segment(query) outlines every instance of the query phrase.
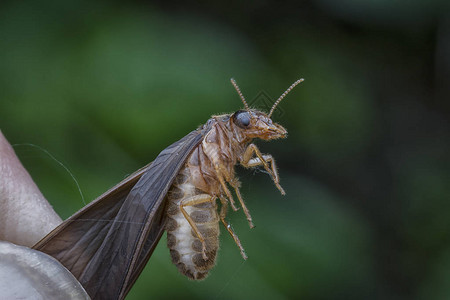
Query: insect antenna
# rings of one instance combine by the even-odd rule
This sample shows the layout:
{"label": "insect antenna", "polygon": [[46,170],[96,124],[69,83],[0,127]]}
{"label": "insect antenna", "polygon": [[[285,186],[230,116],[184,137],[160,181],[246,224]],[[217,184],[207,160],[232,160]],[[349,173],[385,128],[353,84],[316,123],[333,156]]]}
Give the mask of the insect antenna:
{"label": "insect antenna", "polygon": [[295,82],[282,94],[274,104],[271,109],[268,116],[270,118],[272,114],[277,106],[283,99],[295,86],[304,81],[303,77]]}
{"label": "insect antenna", "polygon": [[245,108],[247,111],[250,110],[248,105],[241,91],[236,82],[232,77],[230,80],[233,85],[234,86],[242,101],[245,107]]}

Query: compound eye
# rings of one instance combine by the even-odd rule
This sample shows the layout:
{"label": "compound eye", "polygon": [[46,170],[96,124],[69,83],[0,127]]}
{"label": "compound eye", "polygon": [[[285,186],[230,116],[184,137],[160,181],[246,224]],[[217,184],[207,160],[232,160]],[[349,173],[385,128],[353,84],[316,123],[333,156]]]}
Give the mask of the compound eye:
{"label": "compound eye", "polygon": [[250,124],[250,116],[248,112],[246,111],[238,111],[235,115],[235,122],[239,127],[244,128],[248,127]]}

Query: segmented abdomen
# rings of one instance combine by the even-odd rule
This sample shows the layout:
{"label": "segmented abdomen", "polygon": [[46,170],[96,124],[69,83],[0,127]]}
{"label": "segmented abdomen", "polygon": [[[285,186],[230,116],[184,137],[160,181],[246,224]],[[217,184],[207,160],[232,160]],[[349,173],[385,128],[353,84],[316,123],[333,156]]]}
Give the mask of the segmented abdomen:
{"label": "segmented abdomen", "polygon": [[183,214],[180,209],[180,203],[193,196],[204,194],[204,192],[196,188],[187,165],[178,174],[168,194],[167,220],[166,224],[167,238],[168,245],[173,262],[177,267],[181,273],[192,279],[197,280],[203,279],[208,275],[208,271],[215,265],[215,260],[219,245],[219,220],[215,201],[199,204],[192,206],[185,206],[185,209],[197,226],[199,231],[205,239],[207,261],[202,258],[202,243]]}

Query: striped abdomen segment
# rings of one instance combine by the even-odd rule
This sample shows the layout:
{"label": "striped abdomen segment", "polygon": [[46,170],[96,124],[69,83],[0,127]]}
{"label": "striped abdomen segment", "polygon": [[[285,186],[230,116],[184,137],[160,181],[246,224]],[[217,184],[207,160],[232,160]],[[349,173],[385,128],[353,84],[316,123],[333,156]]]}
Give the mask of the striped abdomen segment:
{"label": "striped abdomen segment", "polygon": [[167,223],[166,222],[167,240],[173,262],[177,267],[181,273],[192,279],[197,280],[203,279],[208,275],[208,271],[215,265],[215,260],[219,245],[219,220],[217,212],[217,207],[215,202],[207,202],[200,204],[184,206],[185,211],[187,212],[195,224],[205,240],[207,261],[202,256],[202,243],[183,214],[180,209],[180,204],[185,204],[196,196],[205,194],[194,186],[188,167],[184,167],[177,176],[168,194]]}

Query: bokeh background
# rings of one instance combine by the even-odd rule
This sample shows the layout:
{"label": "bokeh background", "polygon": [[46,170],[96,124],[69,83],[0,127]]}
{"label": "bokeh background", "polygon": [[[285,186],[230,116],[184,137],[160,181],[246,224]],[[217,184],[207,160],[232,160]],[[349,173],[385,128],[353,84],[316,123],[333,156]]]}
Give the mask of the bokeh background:
{"label": "bokeh background", "polygon": [[193,283],[180,275],[172,264],[163,239],[127,299],[450,299],[450,293],[450,6],[448,1],[394,1],[344,0],[232,2],[199,2],[195,3],[154,1],[30,1],[5,1],[0,6],[0,128],[11,143],[36,182],[58,213],[65,219],[85,205],[70,174],[46,153],[33,145],[43,148],[68,168],[76,178],[87,203],[135,170],[153,160],[160,151],[206,121],[210,115],[235,111],[243,106],[228,79],[235,77],[249,102],[256,103],[261,92],[274,100],[293,82],[302,76],[306,80],[279,105],[283,111],[274,118],[289,130],[289,139],[259,144],[261,149],[277,158],[282,183],[288,194],[282,197],[264,172],[238,169],[243,193],[256,225],[256,229],[249,229],[242,211],[228,215],[250,258],[244,263],[230,236],[223,230],[218,263],[207,280]]}

